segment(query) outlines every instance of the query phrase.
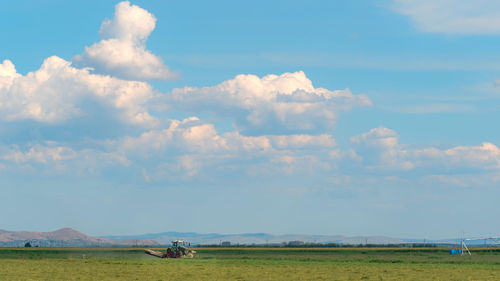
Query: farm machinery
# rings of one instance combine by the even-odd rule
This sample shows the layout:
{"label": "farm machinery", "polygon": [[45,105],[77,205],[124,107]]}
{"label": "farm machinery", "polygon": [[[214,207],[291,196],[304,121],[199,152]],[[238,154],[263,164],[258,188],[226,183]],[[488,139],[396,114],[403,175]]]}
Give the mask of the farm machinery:
{"label": "farm machinery", "polygon": [[172,246],[167,248],[166,252],[164,253],[161,252],[148,249],[145,250],[145,253],[159,258],[178,258],[187,257],[192,258],[196,252],[195,250],[189,249],[186,245],[185,241],[181,240],[174,240],[176,241],[172,241]]}

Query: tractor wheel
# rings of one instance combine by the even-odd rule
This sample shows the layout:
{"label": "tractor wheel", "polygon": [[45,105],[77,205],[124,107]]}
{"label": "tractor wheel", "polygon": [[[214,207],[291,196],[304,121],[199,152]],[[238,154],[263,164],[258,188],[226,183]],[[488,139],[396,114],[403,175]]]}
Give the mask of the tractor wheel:
{"label": "tractor wheel", "polygon": [[181,252],[182,251],[178,250],[176,252],[176,258],[180,258],[181,256]]}
{"label": "tractor wheel", "polygon": [[167,258],[172,258],[172,252],[170,248],[167,248]]}

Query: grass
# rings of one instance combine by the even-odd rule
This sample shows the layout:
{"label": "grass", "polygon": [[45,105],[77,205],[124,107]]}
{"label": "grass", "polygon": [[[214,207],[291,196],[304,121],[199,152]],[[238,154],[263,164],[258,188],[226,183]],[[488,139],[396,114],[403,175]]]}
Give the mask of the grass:
{"label": "grass", "polygon": [[361,249],[316,249],[222,248],[199,248],[195,259],[160,259],[144,254],[142,249],[128,248],[34,248],[30,249],[18,248],[0,248],[0,280],[500,280],[500,249],[478,250],[474,251],[472,256],[450,256],[446,249],[383,249],[379,248]]}

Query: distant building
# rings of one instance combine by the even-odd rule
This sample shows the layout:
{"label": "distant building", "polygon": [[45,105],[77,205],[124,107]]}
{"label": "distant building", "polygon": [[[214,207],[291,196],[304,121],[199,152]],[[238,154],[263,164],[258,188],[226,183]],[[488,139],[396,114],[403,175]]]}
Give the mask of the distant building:
{"label": "distant building", "polygon": [[290,241],[288,242],[288,246],[301,246],[305,244],[304,242],[299,240],[294,240],[296,241]]}
{"label": "distant building", "polygon": [[223,241],[221,244],[222,247],[227,247],[231,246],[231,242],[229,241]]}

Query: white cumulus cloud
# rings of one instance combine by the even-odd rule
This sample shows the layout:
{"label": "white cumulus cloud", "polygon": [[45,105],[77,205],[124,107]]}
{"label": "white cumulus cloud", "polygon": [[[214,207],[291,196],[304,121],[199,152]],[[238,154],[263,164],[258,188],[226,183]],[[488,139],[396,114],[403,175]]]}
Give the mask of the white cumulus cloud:
{"label": "white cumulus cloud", "polygon": [[146,40],[154,29],[156,24],[156,19],[153,14],[135,5],[131,5],[128,1],[118,3],[115,7],[115,16],[112,20],[107,19],[102,23],[100,31],[101,41],[96,43],[89,47],[85,47],[83,54],[73,57],[73,63],[80,67],[93,67],[97,72],[116,76],[124,79],[141,80],[164,80],[173,79],[178,76],[175,72],[171,71],[164,63],[161,58],[155,55],[146,49]]}
{"label": "white cumulus cloud", "polygon": [[158,153],[169,151],[176,153],[202,153],[209,154],[228,153],[237,158],[242,152],[258,153],[256,152],[270,153],[277,150],[314,149],[329,149],[336,146],[335,140],[332,136],[327,134],[317,135],[280,135],[244,136],[237,132],[231,132],[218,134],[213,124],[203,123],[196,117],[191,117],[181,121],[177,120],[172,120],[170,126],[164,129],[155,129],[143,133],[138,137],[127,137],[120,141],[109,143],[113,147],[119,147],[121,152],[128,153],[139,154],[147,157],[154,156],[158,156]]}
{"label": "white cumulus cloud", "polygon": [[9,88],[12,84],[15,78],[16,78],[22,75],[18,74],[13,63],[9,60],[4,60],[2,64],[0,64],[0,91]]}
{"label": "white cumulus cloud", "polygon": [[371,169],[402,170],[420,169],[430,173],[439,172],[462,173],[468,173],[478,171],[487,171],[500,170],[500,148],[491,143],[485,142],[476,146],[458,146],[446,149],[440,149],[432,146],[415,148],[410,146],[399,143],[399,136],[395,131],[382,127],[372,129],[368,132],[351,138],[351,143],[356,154],[367,167]]}
{"label": "white cumulus cloud", "polygon": [[211,112],[221,116],[234,118],[237,125],[244,130],[262,133],[271,133],[276,134],[294,131],[322,131],[332,129],[335,125],[340,111],[362,106],[371,105],[371,101],[366,95],[353,95],[349,89],[341,90],[330,90],[322,88],[315,88],[303,71],[292,73],[286,73],[279,75],[267,75],[261,78],[254,75],[239,75],[232,79],[215,86],[198,88],[188,87],[177,89],[166,95],[164,103],[168,105],[173,109],[194,112],[200,111]]}
{"label": "white cumulus cloud", "polygon": [[353,145],[355,154],[354,154],[353,158],[360,159],[370,168],[401,169],[405,170],[413,168],[414,164],[408,159],[408,151],[403,148],[399,143],[399,135],[394,131],[390,129],[382,127],[372,129],[368,132],[362,134],[351,138],[351,144]]}
{"label": "white cumulus cloud", "polygon": [[[172,119],[170,126],[164,129],[154,129],[143,133],[137,137],[128,137],[118,140],[109,141],[108,148],[138,163],[147,163],[148,168],[153,168],[157,170],[162,167],[168,171],[185,171],[189,176],[217,168],[243,172],[252,166],[254,170],[259,170],[258,165],[265,166],[268,171],[260,170],[267,173],[274,169],[290,172],[300,166],[306,169],[314,170],[317,165],[324,168],[330,151],[336,148],[336,143],[332,136],[327,134],[317,135],[275,135],[245,136],[236,131],[219,134],[213,124],[204,123],[194,116],[181,121]],[[149,180],[157,177],[149,175]]]}
{"label": "white cumulus cloud", "polygon": [[154,91],[149,84],[142,82],[121,80],[107,76],[92,74],[86,69],[79,69],[72,67],[71,63],[58,57],[54,56],[46,59],[39,70],[23,75],[17,74],[13,65],[10,61],[5,61],[0,68],[0,119],[8,121],[29,119],[45,123],[60,123],[77,116],[85,116],[85,102],[94,102],[109,110],[116,110],[124,123],[152,126],[158,121],[147,112],[145,105],[154,95]]}

